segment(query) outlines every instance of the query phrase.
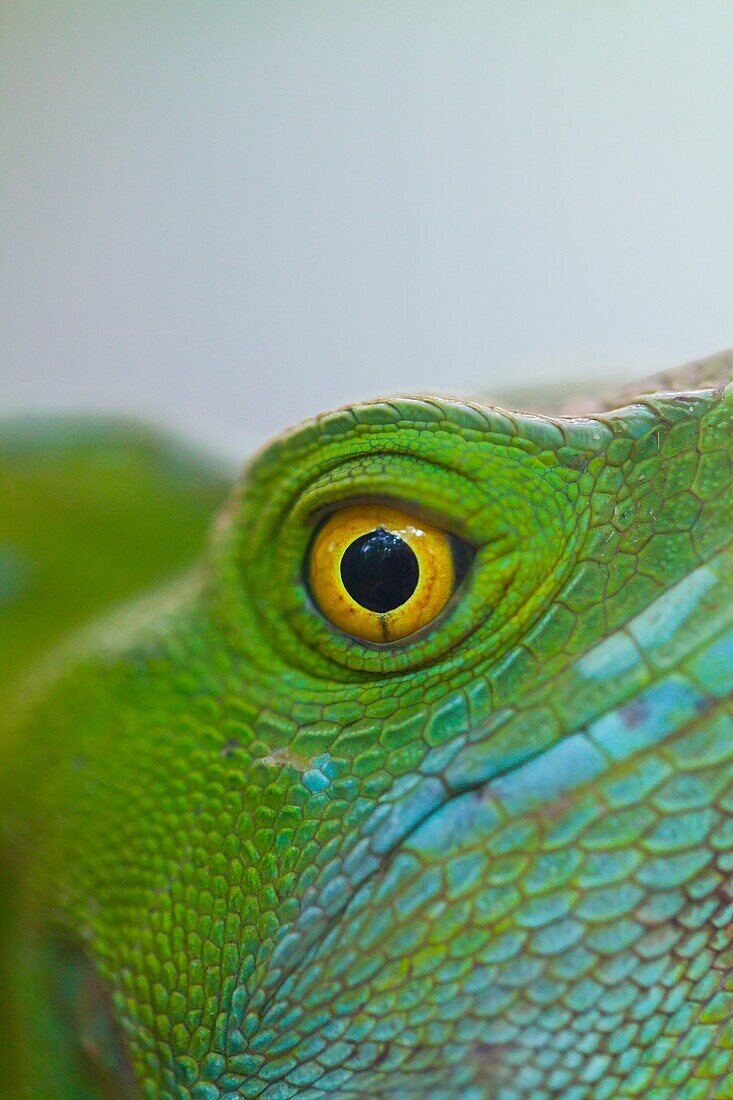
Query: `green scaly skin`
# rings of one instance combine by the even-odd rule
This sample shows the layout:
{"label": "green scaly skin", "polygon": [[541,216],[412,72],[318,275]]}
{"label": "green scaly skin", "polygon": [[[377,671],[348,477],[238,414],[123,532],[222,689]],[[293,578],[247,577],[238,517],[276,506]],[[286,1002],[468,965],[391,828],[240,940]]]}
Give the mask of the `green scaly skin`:
{"label": "green scaly skin", "polygon": [[[4,1096],[85,1100],[136,1097],[194,1100],[442,1097],[446,1100],[585,1100],[637,1096],[658,1100],[733,1099],[733,389],[729,373],[694,392],[661,394],[581,420],[510,414],[488,406],[431,399],[396,399],[327,414],[278,439],[252,462],[215,526],[201,564],[159,592],[89,628],[4,694],[2,1031]],[[302,577],[314,526],[329,508],[375,496],[400,503],[477,547],[470,573],[443,613],[425,630],[392,646],[368,646],[331,628],[311,601]]]}

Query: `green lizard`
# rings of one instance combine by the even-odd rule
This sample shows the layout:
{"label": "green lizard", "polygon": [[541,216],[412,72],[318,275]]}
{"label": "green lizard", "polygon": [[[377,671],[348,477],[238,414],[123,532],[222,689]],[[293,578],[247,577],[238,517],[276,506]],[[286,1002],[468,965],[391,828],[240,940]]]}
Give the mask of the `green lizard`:
{"label": "green lizard", "polygon": [[[584,417],[540,416],[433,398],[371,402],[321,416],[278,439],[255,458],[232,493],[220,471],[133,427],[10,423],[2,433],[0,544],[2,687],[0,1022],[3,1096],[72,1100],[370,1097],[484,1100],[585,1100],[637,1096],[661,1100],[733,1098],[733,359],[729,354]],[[208,516],[228,494],[197,561]],[[93,611],[117,604],[90,626]]]}

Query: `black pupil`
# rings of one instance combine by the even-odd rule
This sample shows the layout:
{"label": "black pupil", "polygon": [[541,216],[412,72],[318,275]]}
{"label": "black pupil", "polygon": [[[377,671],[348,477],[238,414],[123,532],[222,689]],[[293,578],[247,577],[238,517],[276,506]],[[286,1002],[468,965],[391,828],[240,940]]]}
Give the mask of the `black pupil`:
{"label": "black pupil", "polygon": [[396,609],[407,601],[416,589],[419,577],[419,568],[416,556],[410,546],[399,536],[380,527],[359,537],[350,544],[341,559],[340,570],[344,586],[356,603],[371,611],[383,614]]}

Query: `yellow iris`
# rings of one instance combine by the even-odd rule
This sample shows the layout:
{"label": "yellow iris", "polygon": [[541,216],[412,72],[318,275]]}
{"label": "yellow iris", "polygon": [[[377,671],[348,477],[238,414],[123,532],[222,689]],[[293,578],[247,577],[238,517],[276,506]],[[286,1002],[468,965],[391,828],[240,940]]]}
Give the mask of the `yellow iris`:
{"label": "yellow iris", "polygon": [[387,505],[365,503],[346,507],[330,516],[317,533],[310,552],[309,573],[310,589],[323,614],[339,629],[364,641],[386,643],[402,639],[430,623],[444,607],[455,588],[456,576],[450,536],[434,526]]}

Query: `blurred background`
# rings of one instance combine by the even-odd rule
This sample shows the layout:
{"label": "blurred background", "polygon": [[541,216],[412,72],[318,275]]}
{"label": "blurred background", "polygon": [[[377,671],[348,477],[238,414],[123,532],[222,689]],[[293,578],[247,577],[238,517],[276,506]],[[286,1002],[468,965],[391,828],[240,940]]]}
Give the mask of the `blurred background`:
{"label": "blurred background", "polygon": [[475,394],[570,378],[587,390],[661,369],[733,345],[733,4],[728,0],[577,0],[421,0],[150,2],[2,0],[2,333],[0,410],[99,409],[139,413],[185,432],[225,454],[242,455],[281,428],[305,416],[353,399],[405,391]]}

